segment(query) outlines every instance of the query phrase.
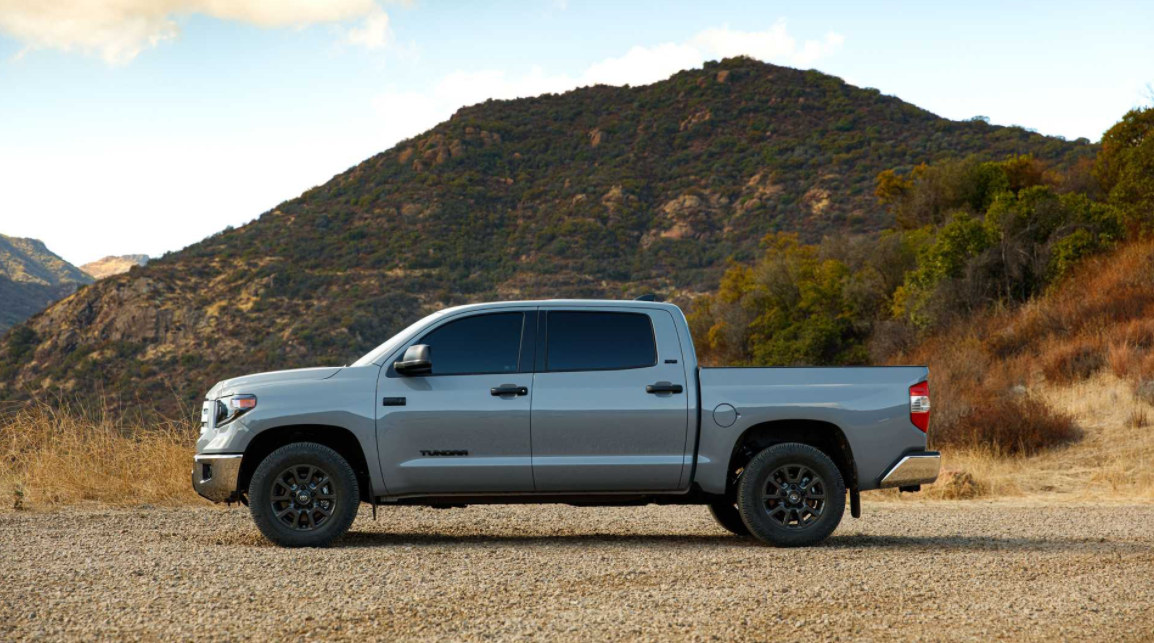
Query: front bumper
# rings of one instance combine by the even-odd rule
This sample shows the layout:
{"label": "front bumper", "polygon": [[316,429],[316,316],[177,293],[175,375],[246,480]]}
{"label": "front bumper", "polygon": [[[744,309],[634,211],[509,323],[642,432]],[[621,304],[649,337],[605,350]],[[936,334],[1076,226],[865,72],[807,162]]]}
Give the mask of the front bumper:
{"label": "front bumper", "polygon": [[897,461],[882,477],[879,486],[881,488],[906,487],[932,483],[938,478],[941,464],[941,456],[939,452],[928,452],[920,452],[908,453]]}
{"label": "front bumper", "polygon": [[242,456],[241,454],[222,454],[218,455],[194,455],[194,465],[192,473],[192,484],[195,491],[204,498],[217,503],[235,500]]}

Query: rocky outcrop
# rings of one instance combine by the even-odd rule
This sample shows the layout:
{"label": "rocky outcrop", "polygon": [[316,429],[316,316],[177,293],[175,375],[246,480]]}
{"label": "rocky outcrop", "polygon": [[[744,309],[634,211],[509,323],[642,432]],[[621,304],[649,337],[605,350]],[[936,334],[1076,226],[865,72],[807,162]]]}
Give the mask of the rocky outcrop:
{"label": "rocky outcrop", "polygon": [[737,214],[743,214],[760,209],[764,205],[783,191],[783,187],[773,181],[772,173],[768,171],[763,171],[755,174],[745,185],[736,207]]}
{"label": "rocky outcrop", "polygon": [[813,215],[820,215],[829,207],[831,195],[829,190],[816,186],[806,192],[802,199],[802,201]]}
{"label": "rocky outcrop", "polygon": [[721,230],[722,213],[731,202],[727,197],[709,193],[687,193],[665,203],[651,225],[652,229],[642,240],[642,244],[645,248],[658,239],[669,239],[678,240],[687,239],[700,240],[705,239]]}
{"label": "rocky outcrop", "polygon": [[705,108],[696,112],[689,117],[681,121],[679,125],[679,131],[685,131],[708,121],[712,118],[712,112],[707,108]]}

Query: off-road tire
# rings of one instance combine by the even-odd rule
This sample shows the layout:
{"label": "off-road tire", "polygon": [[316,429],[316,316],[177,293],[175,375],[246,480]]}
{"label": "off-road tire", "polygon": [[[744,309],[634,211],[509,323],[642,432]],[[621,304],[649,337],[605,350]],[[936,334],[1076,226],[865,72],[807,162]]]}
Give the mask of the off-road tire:
{"label": "off-road tire", "polygon": [[[844,514],[846,490],[843,479],[835,463],[818,448],[799,443],[783,443],[766,448],[751,459],[742,473],[737,492],[737,506],[744,523],[757,539],[777,547],[798,547],[811,546],[821,542],[836,529]],[[821,512],[814,518],[814,508],[817,504],[817,488],[801,490],[805,479],[803,471],[807,471],[821,482]],[[798,475],[798,483],[782,484],[771,482],[771,476],[782,476],[783,470],[788,475]],[[793,503],[789,498],[795,492],[800,499],[800,503]]]}
{"label": "off-road tire", "polygon": [[744,523],[736,506],[733,502],[720,501],[709,505],[709,510],[711,515],[720,526],[737,536],[744,537],[750,536],[750,532],[748,528]]}
{"label": "off-road tire", "polygon": [[[275,544],[286,547],[325,547],[346,533],[356,518],[360,502],[360,493],[355,473],[346,460],[331,448],[311,442],[299,442],[284,446],[272,452],[259,464],[251,479],[248,491],[250,512],[256,524],[263,535]],[[328,492],[335,504],[332,508],[331,515],[318,525],[305,530],[295,528],[276,515],[277,511],[273,503],[273,487],[278,484],[278,477],[293,467],[301,467],[306,472],[311,466],[324,472],[330,481],[331,487]]]}

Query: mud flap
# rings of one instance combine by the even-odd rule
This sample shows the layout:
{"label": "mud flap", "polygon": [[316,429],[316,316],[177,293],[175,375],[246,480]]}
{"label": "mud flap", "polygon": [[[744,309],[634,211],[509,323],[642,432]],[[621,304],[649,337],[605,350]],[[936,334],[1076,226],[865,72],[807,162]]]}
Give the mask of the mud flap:
{"label": "mud flap", "polygon": [[850,500],[851,516],[854,518],[861,518],[861,502],[860,491],[855,484],[850,490]]}

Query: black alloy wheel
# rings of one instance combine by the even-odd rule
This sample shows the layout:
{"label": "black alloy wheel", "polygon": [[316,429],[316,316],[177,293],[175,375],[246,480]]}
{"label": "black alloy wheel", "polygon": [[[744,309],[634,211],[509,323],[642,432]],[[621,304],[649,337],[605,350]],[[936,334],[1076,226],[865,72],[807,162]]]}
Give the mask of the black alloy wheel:
{"label": "black alloy wheel", "polygon": [[763,495],[765,508],[770,518],[787,529],[796,530],[811,528],[817,524],[826,506],[825,484],[820,476],[804,464],[790,464],[778,468],[767,479]]}
{"label": "black alloy wheel", "polygon": [[783,443],[766,448],[751,459],[742,472],[737,491],[737,507],[743,521],[753,535],[762,541],[778,547],[810,546],[821,542],[835,530],[844,514],[846,490],[841,473],[830,457],[815,447],[799,443]]}
{"label": "black alloy wheel", "polygon": [[280,473],[273,482],[270,504],[274,517],[294,530],[308,531],[320,528],[332,518],[337,505],[335,489],[329,474],[319,467],[307,465],[292,465]]}
{"label": "black alloy wheel", "polygon": [[361,500],[357,477],[345,458],[329,447],[312,442],[298,442],[281,447],[265,457],[257,467],[248,486],[249,508],[255,522],[264,536],[278,545],[290,547],[322,547],[330,544],[345,533],[356,518]]}

